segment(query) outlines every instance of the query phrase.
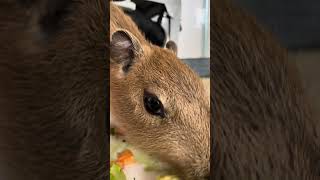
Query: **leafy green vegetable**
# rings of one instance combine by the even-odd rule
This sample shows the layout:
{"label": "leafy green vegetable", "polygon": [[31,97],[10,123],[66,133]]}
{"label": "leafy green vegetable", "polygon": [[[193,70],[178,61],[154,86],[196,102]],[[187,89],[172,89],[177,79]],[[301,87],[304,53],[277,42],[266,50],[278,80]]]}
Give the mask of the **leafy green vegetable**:
{"label": "leafy green vegetable", "polygon": [[117,158],[117,154],[121,152],[126,149],[130,149],[133,153],[134,155],[134,159],[135,159],[137,163],[145,165],[144,166],[146,171],[161,171],[165,169],[165,165],[157,160],[137,149],[121,141],[113,136],[111,136],[110,139],[110,158],[111,160],[115,160]]}
{"label": "leafy green vegetable", "polygon": [[[161,162],[147,154],[139,150],[124,142],[120,139],[115,136],[110,136],[110,159],[112,160],[116,160],[117,158],[117,154],[124,151],[126,149],[130,149],[134,155],[134,158],[137,163],[143,165],[145,169],[145,171],[151,171],[156,172],[160,175],[166,175],[170,167],[166,164],[162,162]],[[162,178],[173,178],[168,180],[179,180],[177,179],[176,179],[171,176],[160,177]],[[119,180],[111,174],[110,179],[111,180]],[[162,180],[167,180],[165,179],[164,179]]]}
{"label": "leafy green vegetable", "polygon": [[110,180],[126,180],[126,177],[124,173],[121,169],[121,167],[116,164],[113,164],[110,169]]}

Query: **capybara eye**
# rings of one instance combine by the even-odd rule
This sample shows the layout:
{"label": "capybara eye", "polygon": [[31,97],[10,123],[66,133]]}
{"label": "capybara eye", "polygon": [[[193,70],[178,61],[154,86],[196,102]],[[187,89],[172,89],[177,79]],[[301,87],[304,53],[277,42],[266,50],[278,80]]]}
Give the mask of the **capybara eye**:
{"label": "capybara eye", "polygon": [[158,98],[158,97],[150,93],[146,92],[144,94],[144,105],[147,112],[153,115],[160,116],[158,117],[164,118],[165,116],[163,104],[161,102]]}

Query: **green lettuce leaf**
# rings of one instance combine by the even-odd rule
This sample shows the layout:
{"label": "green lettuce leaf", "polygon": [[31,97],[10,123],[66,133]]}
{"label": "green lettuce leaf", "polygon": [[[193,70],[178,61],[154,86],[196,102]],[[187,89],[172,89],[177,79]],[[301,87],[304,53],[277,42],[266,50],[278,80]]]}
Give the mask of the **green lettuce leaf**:
{"label": "green lettuce leaf", "polygon": [[110,180],[126,180],[126,177],[124,173],[121,169],[121,167],[116,164],[113,164],[110,169]]}

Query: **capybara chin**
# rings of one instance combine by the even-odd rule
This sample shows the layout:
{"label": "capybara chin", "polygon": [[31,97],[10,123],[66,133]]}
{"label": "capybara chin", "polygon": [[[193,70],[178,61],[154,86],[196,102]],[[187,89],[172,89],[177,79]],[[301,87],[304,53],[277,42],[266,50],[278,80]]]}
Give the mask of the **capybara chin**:
{"label": "capybara chin", "polygon": [[213,131],[212,138],[211,167],[212,175],[211,179],[222,180],[232,180],[236,179],[247,180],[268,180],[295,179],[304,180],[319,179],[319,146],[315,123],[312,117],[295,65],[288,61],[287,53],[270,34],[257,24],[255,19],[224,0],[215,0],[213,4],[211,28],[211,97],[212,119],[211,124]]}

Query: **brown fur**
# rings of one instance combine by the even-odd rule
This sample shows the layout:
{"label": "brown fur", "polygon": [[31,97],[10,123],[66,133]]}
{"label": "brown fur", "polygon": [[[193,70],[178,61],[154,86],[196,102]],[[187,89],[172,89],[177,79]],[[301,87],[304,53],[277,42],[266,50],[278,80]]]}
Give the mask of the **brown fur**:
{"label": "brown fur", "polygon": [[295,65],[288,61],[286,51],[278,45],[276,41],[256,23],[254,19],[231,5],[226,0],[217,0],[213,3],[211,31],[211,71],[212,85],[211,94],[212,120],[211,125],[213,129],[212,142],[212,159],[211,170],[213,175],[212,179],[223,180],[241,179],[246,180],[271,180],[291,179],[304,180],[319,179],[319,144],[314,122],[308,107]]}
{"label": "brown fur", "polygon": [[[130,71],[126,74],[121,73],[121,66],[112,59],[110,72],[111,84],[111,110],[112,114],[116,120],[125,131],[128,141],[147,152],[169,163],[175,168],[182,179],[201,179],[209,175],[209,144],[210,140],[209,127],[209,97],[207,97],[202,83],[197,75],[186,65],[179,60],[172,51],[164,49],[154,46],[147,42],[129,17],[125,16],[122,11],[114,6],[111,6],[110,36],[119,29],[124,29],[130,32],[137,46],[142,47],[139,52]],[[163,103],[168,115],[165,120],[149,114],[145,109],[143,103],[143,93],[145,89],[157,95]]]}
{"label": "brown fur", "polygon": [[102,1],[82,0],[74,2],[71,7],[72,11],[65,20],[62,28],[48,39],[44,39],[39,36],[40,32],[37,22],[34,9],[20,6],[13,1],[0,1],[0,129],[0,166],[8,169],[1,175],[1,179],[19,179],[29,180],[42,179],[50,180],[75,179],[79,180],[100,179],[107,179],[107,153],[106,118],[105,113],[107,92],[108,72],[107,56],[108,28],[108,2]]}

